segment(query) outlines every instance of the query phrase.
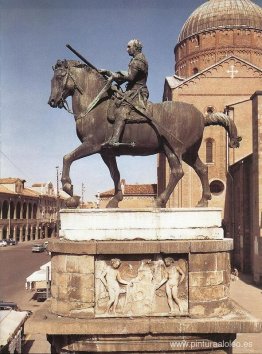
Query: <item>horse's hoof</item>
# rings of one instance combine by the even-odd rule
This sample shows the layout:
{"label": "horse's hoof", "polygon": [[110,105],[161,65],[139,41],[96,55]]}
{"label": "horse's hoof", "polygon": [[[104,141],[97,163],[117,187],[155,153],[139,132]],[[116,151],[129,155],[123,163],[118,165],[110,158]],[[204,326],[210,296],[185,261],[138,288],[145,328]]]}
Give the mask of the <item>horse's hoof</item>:
{"label": "horse's hoof", "polygon": [[158,208],[165,208],[166,207],[166,203],[160,198],[157,198],[155,202],[155,207]]}
{"label": "horse's hoof", "polygon": [[118,205],[119,201],[115,199],[111,199],[106,206],[106,208],[118,208]]}
{"label": "horse's hoof", "polygon": [[64,191],[69,195],[72,197],[73,197],[73,185],[72,185],[69,183],[65,183],[63,186],[63,191]]}
{"label": "horse's hoof", "polygon": [[204,200],[200,200],[196,206],[197,207],[208,207],[208,201],[206,200],[202,201]]}
{"label": "horse's hoof", "polygon": [[67,208],[77,208],[79,206],[80,202],[80,196],[73,196],[71,197],[67,199],[66,198],[65,204]]}

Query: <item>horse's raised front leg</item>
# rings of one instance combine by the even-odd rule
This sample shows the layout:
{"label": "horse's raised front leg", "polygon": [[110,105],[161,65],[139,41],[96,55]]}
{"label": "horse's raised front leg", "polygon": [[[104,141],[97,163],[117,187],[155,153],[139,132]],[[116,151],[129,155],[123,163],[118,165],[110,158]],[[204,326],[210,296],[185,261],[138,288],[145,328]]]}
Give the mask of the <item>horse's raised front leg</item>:
{"label": "horse's raised front leg", "polygon": [[168,184],[166,188],[160,195],[157,199],[156,202],[156,206],[159,207],[165,207],[168,200],[175,187],[181,178],[183,177],[184,173],[182,169],[181,161],[180,160],[167,145],[164,145],[164,152],[167,158],[169,164],[170,170],[170,176]]}
{"label": "horse's raised front leg", "polygon": [[121,187],[120,178],[120,174],[117,166],[115,154],[114,156],[111,151],[108,151],[100,154],[103,160],[108,167],[111,176],[114,182],[115,192],[114,196],[113,197],[108,203],[106,207],[107,208],[116,208],[118,207],[118,203],[123,200],[123,195]]}
{"label": "horse's raised front leg", "polygon": [[212,196],[211,195],[209,183],[208,178],[208,168],[200,159],[198,155],[199,154],[189,154],[183,158],[184,161],[193,168],[199,177],[201,182],[202,188],[202,196],[196,206],[199,207],[208,207],[208,200],[211,200]]}
{"label": "horse's raised front leg", "polygon": [[100,145],[94,146],[93,144],[93,146],[88,142],[83,142],[81,145],[71,152],[65,155],[63,159],[63,166],[61,182],[62,182],[62,189],[72,197],[73,195],[73,185],[71,184],[70,173],[70,169],[72,162],[73,162],[84,157],[89,156],[98,152],[100,148]]}

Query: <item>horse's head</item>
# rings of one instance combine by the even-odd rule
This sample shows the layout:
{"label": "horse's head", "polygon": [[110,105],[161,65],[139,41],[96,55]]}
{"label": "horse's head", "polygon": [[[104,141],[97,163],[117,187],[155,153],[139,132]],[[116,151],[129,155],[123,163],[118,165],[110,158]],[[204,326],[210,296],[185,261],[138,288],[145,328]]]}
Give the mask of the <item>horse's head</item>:
{"label": "horse's head", "polygon": [[53,68],[54,72],[54,75],[51,81],[51,93],[48,102],[49,105],[54,108],[58,107],[61,108],[64,106],[64,101],[68,96],[72,95],[76,88],[80,90],[70,72],[70,63],[66,60],[58,60],[56,64]]}

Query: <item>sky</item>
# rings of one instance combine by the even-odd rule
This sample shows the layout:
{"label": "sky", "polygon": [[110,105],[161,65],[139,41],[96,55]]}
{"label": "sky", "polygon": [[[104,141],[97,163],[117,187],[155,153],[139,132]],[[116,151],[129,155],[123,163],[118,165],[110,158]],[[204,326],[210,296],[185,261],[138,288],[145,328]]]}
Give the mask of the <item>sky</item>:
{"label": "sky", "polygon": [[[126,70],[130,59],[126,51],[126,43],[133,38],[141,39],[144,51],[149,63],[148,85],[151,102],[161,102],[165,77],[174,74],[174,49],[183,24],[193,11],[206,0],[54,0],[0,0],[0,157],[0,178],[15,177],[25,179],[28,187],[35,183],[51,181],[56,187],[57,165],[61,173],[63,156],[77,147],[80,143],[75,132],[75,122],[73,116],[63,110],[51,108],[47,103],[50,93],[53,72],[52,67],[58,59],[79,59],[65,47],[68,42],[96,67],[115,71]],[[71,167],[71,177],[74,188],[74,194],[81,195],[82,183],[84,186],[84,200],[94,200],[96,194],[113,188],[113,182],[99,154],[75,161]],[[146,157],[119,157],[117,160],[121,176],[128,184],[157,182],[157,155]],[[262,0],[256,0],[257,4],[262,5]]]}

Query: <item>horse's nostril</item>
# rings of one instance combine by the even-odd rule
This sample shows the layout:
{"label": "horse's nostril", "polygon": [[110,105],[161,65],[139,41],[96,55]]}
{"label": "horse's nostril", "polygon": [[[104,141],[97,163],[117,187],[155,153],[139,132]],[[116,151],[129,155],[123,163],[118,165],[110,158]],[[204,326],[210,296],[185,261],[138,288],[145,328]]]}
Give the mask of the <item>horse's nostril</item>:
{"label": "horse's nostril", "polygon": [[53,99],[52,99],[48,101],[48,104],[52,107],[56,106],[55,105],[55,103]]}

